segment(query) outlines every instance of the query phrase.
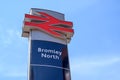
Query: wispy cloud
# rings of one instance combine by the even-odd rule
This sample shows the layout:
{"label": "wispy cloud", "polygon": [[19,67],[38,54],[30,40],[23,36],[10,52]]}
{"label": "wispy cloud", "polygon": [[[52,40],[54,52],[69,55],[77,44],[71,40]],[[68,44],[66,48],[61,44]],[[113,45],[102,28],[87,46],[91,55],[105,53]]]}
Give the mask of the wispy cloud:
{"label": "wispy cloud", "polygon": [[26,57],[26,54],[24,52],[28,50],[26,49],[27,50],[23,50],[26,46],[27,43],[26,43],[24,38],[21,37],[21,30],[18,29],[14,27],[9,27],[11,28],[7,27],[12,25],[5,24],[0,22],[0,46],[1,44],[0,51],[1,54],[0,59],[0,76],[2,77],[6,77],[10,78],[9,77],[13,78],[20,77],[26,77],[27,75],[27,58],[26,61],[24,61]]}
{"label": "wispy cloud", "polygon": [[[0,59],[0,73],[1,77],[15,78],[22,77],[20,78],[27,77],[27,63],[26,62],[28,61],[25,61],[23,62],[22,58],[20,62],[20,59],[14,59],[14,61],[13,61],[7,58],[9,58],[9,57],[13,58],[15,58],[10,56],[3,59]],[[25,58],[24,60],[26,60]],[[6,60],[7,59],[7,62]],[[9,60],[9,61],[8,62],[8,60]]]}
{"label": "wispy cloud", "polygon": [[74,74],[78,74],[81,75],[79,74],[86,75],[93,75],[94,73],[94,75],[100,72],[97,70],[102,70],[104,68],[108,69],[107,68],[107,67],[112,66],[116,64],[120,65],[117,63],[120,63],[120,57],[116,57],[118,56],[115,57],[107,58],[100,57],[102,58],[95,59],[91,58],[93,59],[86,59],[86,60],[82,58],[83,59],[77,58],[75,58],[71,60],[71,69]]}
{"label": "wispy cloud", "polygon": [[21,64],[17,65],[15,64],[11,64],[1,63],[0,66],[0,75],[4,77],[27,77],[27,65],[26,64],[22,64],[21,66]]}
{"label": "wispy cloud", "polygon": [[[4,45],[2,46],[7,46],[11,45],[16,42],[20,42],[24,42],[24,40],[21,36],[21,30],[15,29],[14,28],[10,29],[3,30],[3,28],[0,28],[1,29],[0,32],[0,37],[1,35],[0,40],[0,44]],[[20,43],[18,43],[18,44],[19,44]]]}
{"label": "wispy cloud", "polygon": [[26,70],[22,69],[15,69],[17,70],[13,69],[11,70],[6,71],[6,74],[3,75],[6,77],[27,77],[27,68]]}

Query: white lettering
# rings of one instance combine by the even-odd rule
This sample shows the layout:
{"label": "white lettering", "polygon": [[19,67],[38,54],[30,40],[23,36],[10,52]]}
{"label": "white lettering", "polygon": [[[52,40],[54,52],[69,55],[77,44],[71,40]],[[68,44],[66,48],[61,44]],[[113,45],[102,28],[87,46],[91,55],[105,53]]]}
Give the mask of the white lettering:
{"label": "white lettering", "polygon": [[50,55],[45,53],[41,53],[41,57],[43,58],[52,59],[58,59],[59,61],[59,56],[55,55]]}
{"label": "white lettering", "polygon": [[38,48],[38,52],[47,53],[55,54],[61,56],[62,52],[60,51],[58,51],[54,49],[55,50],[49,49]]}

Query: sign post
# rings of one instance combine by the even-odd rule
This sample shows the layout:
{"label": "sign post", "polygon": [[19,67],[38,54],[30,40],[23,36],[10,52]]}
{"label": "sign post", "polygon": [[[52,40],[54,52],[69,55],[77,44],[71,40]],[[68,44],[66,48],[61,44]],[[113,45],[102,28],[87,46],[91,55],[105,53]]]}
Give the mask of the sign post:
{"label": "sign post", "polygon": [[28,37],[29,41],[29,61],[28,80],[71,80],[70,75],[69,59],[68,54],[67,45],[70,41],[71,37],[72,37],[74,32],[72,28],[72,22],[66,21],[64,19],[64,15],[60,13],[53,11],[42,9],[31,8],[30,14],[25,14],[24,25],[23,24],[22,35],[24,37]]}

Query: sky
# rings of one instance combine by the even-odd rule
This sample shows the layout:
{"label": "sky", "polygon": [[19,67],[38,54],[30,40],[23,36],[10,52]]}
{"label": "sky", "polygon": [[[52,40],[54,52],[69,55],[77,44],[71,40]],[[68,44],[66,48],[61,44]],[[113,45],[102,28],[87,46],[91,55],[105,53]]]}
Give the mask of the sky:
{"label": "sky", "polygon": [[29,13],[31,7],[32,8],[36,8],[47,9],[59,12],[65,14],[65,19],[68,21],[72,21],[74,25],[73,27],[75,32],[75,33],[70,43],[69,45],[68,43],[69,57],[71,70],[71,74],[72,80],[120,80],[120,0],[22,0],[24,1],[18,0],[1,0],[0,3],[0,46],[1,44],[0,51],[0,80],[27,80],[28,54],[28,39],[26,38],[21,37],[22,29],[23,22],[25,13]]}

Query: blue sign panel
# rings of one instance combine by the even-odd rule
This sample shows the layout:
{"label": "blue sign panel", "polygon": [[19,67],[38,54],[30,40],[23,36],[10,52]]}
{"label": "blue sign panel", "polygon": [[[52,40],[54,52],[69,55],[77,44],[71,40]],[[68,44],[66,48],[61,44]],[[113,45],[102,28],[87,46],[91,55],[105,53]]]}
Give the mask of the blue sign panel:
{"label": "blue sign panel", "polygon": [[45,41],[37,40],[32,40],[31,42],[31,46],[30,61],[30,80],[70,80],[70,76],[69,63],[68,58],[67,45],[62,44],[58,43]]}

